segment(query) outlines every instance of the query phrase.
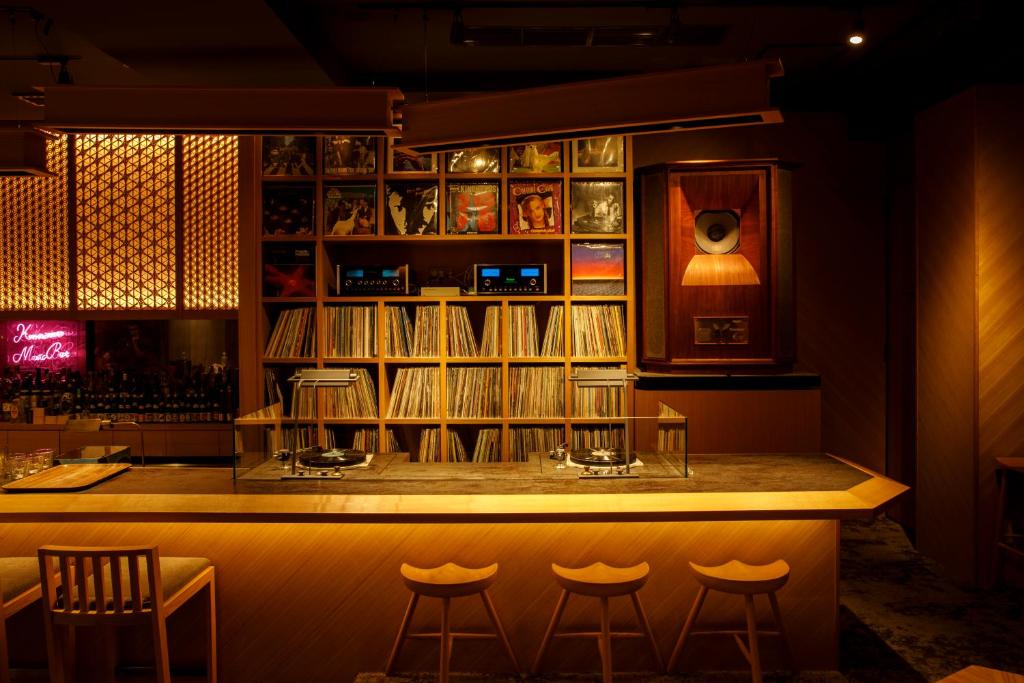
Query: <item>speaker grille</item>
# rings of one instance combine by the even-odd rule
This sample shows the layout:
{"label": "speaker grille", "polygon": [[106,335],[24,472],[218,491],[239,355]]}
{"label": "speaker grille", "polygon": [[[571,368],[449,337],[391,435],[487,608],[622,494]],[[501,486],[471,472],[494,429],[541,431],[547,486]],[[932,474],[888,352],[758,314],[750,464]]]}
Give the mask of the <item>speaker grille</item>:
{"label": "speaker grille", "polygon": [[666,178],[662,177],[643,176],[641,183],[643,213],[641,219],[642,248],[643,334],[643,358],[664,359],[666,355],[665,308],[665,216]]}

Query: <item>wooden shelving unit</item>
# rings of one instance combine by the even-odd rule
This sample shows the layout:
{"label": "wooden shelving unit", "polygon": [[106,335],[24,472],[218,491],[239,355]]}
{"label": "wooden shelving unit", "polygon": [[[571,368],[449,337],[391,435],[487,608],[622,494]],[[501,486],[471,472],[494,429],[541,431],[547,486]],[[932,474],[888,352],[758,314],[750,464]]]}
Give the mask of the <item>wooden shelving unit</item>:
{"label": "wooden shelving unit", "polygon": [[[257,193],[257,204],[263,188],[280,183],[304,184],[315,188],[315,235],[263,235],[259,211],[255,223],[259,262],[251,272],[262,278],[265,247],[283,247],[306,244],[315,252],[316,296],[293,297],[267,296],[260,280],[258,342],[264,350],[276,317],[284,307],[314,307],[316,350],[310,358],[259,357],[261,387],[265,369],[275,367],[285,402],[284,427],[289,426],[290,387],[285,380],[299,367],[365,367],[376,386],[377,417],[337,418],[325,415],[323,392],[316,394],[316,418],[299,420],[300,425],[316,424],[321,444],[327,444],[327,429],[377,428],[378,442],[383,450],[387,430],[393,428],[407,441],[416,427],[439,427],[440,461],[448,461],[448,431],[478,428],[501,428],[501,460],[511,460],[512,429],[522,427],[560,428],[561,440],[572,443],[572,424],[591,428],[609,424],[609,418],[572,416],[574,387],[568,379],[576,367],[594,365],[635,368],[636,344],[632,322],[635,318],[634,227],[631,138],[623,140],[625,172],[574,173],[571,143],[562,142],[562,173],[528,174],[508,173],[508,148],[501,148],[501,173],[446,174],[443,155],[438,155],[437,173],[387,173],[387,141],[378,138],[375,175],[323,176],[323,139],[317,140],[317,175],[263,177]],[[380,265],[382,253],[394,264],[409,264],[412,271],[431,268],[439,258],[451,259],[453,271],[461,272],[469,263],[545,262],[548,266],[548,294],[540,295],[438,297],[434,296],[336,296],[330,284],[336,263]],[[624,246],[626,295],[576,296],[571,294],[571,245],[577,242],[618,242]],[[509,235],[509,181],[561,181],[562,234]],[[384,235],[386,203],[385,185],[391,181],[434,182],[438,188],[437,235]],[[623,234],[571,233],[571,187],[571,180],[615,180],[623,183]],[[500,234],[447,234],[447,183],[475,181],[498,183],[500,190]],[[438,355],[429,357],[385,357],[385,308],[394,305],[406,305],[412,318],[414,305],[438,305],[439,323]],[[523,366],[562,367],[565,417],[510,417],[510,369]],[[498,367],[501,380],[500,415],[495,417],[448,417],[447,368],[472,366]],[[452,306],[500,306],[500,355],[485,357],[449,356],[446,319]],[[620,356],[587,357],[573,354],[572,309],[578,305],[621,305],[626,353]],[[376,233],[371,235],[325,236],[324,185],[376,185]],[[344,305],[376,307],[376,356],[351,358],[326,355],[325,308]],[[563,305],[564,355],[520,358],[510,355],[509,328],[511,305],[535,305],[539,344],[543,339],[549,307]],[[392,385],[398,367],[437,366],[440,388],[437,416],[422,418],[387,418]],[[633,396],[628,390],[622,402],[626,414],[632,414]],[[255,168],[260,168],[261,139],[255,138]],[[401,448],[417,454],[418,443],[405,442]],[[472,454],[475,443],[462,442],[466,452]],[[482,325],[473,324],[478,343]],[[621,426],[625,419],[612,417],[612,422]]]}

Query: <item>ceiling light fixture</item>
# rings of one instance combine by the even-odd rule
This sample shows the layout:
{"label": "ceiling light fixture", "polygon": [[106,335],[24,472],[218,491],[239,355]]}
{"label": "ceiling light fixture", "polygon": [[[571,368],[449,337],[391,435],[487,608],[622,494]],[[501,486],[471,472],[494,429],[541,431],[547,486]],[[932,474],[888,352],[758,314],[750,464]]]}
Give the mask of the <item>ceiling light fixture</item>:
{"label": "ceiling light fixture", "polygon": [[865,41],[865,29],[862,9],[858,11],[851,24],[851,28],[847,38],[847,43],[852,46],[861,46]]}
{"label": "ceiling light fixture", "polygon": [[[402,108],[403,132],[399,147],[420,153],[453,150],[471,146],[488,146],[604,135],[654,133],[672,130],[689,130],[781,122],[781,113],[770,104],[770,80],[784,73],[779,60],[762,60],[733,65],[700,68],[580,82],[407,105]],[[541,101],[545,106],[523,106]]]}

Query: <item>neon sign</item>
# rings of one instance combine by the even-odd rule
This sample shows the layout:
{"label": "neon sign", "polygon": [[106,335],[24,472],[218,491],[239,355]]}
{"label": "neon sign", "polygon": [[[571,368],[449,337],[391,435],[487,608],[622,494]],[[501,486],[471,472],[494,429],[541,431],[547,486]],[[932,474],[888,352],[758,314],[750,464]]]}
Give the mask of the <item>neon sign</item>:
{"label": "neon sign", "polygon": [[17,366],[23,369],[39,368],[53,370],[67,369],[74,370],[84,370],[85,362],[85,323],[68,321],[13,321],[5,324],[0,340],[4,361],[9,366]]}

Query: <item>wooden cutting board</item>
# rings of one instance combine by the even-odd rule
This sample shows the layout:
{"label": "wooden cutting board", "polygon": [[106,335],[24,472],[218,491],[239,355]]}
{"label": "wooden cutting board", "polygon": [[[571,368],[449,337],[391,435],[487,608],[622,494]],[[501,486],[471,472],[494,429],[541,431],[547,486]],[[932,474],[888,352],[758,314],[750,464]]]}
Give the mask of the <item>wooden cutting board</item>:
{"label": "wooden cutting board", "polygon": [[132,466],[128,463],[112,463],[108,464],[74,464],[58,465],[22,479],[10,482],[1,488],[12,493],[25,492],[47,492],[80,491],[128,470]]}

